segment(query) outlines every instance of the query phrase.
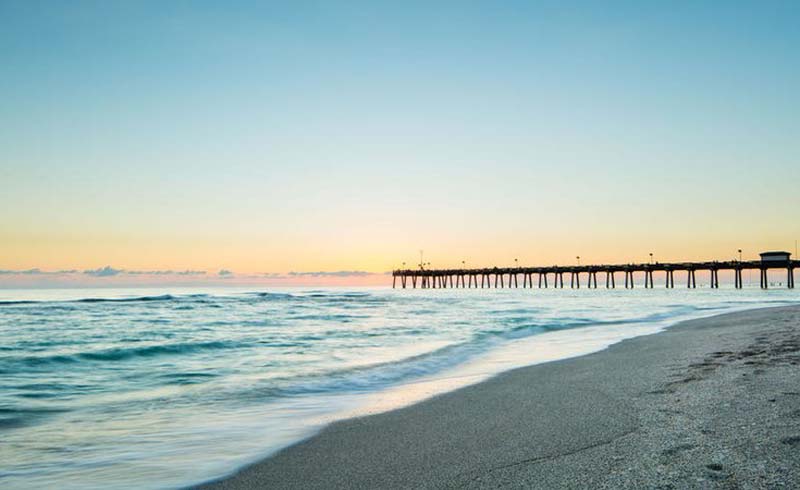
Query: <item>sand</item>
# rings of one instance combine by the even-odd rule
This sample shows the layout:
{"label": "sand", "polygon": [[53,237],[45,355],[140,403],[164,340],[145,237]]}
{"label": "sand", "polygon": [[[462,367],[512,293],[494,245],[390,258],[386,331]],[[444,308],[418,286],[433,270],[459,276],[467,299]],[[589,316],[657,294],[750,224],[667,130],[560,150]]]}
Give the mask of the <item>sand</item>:
{"label": "sand", "polygon": [[800,488],[800,307],[783,307],[750,311],[685,322],[659,334],[627,340],[595,354],[510,371],[489,380],[399,410],[335,423],[314,437],[293,446],[226,479],[197,487],[207,489],[302,488],[665,488]]}

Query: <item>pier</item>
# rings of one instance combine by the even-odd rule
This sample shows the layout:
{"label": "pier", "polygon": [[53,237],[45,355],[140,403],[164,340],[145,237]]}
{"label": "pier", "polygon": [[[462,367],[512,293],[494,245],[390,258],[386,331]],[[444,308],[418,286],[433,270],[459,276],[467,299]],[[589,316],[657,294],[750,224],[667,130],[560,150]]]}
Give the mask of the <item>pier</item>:
{"label": "pier", "polygon": [[786,287],[794,289],[794,269],[800,267],[800,260],[791,260],[789,252],[764,252],[761,260],[747,261],[735,260],[729,261],[654,263],[603,265],[586,265],[535,267],[507,267],[448,269],[426,269],[422,266],[418,269],[401,269],[392,271],[393,287],[430,289],[461,288],[565,288],[565,275],[570,288],[580,288],[583,277],[586,288],[598,288],[598,273],[607,288],[617,288],[617,274],[624,276],[622,283],[627,290],[635,287],[634,274],[644,275],[643,288],[653,288],[655,274],[663,274],[665,288],[675,288],[675,272],[683,274],[688,289],[697,288],[697,272],[708,274],[710,288],[719,288],[719,271],[734,271],[734,287],[740,290],[743,286],[743,271],[758,270],[760,277],[760,288],[765,289],[769,288],[768,271],[775,269],[786,271]]}

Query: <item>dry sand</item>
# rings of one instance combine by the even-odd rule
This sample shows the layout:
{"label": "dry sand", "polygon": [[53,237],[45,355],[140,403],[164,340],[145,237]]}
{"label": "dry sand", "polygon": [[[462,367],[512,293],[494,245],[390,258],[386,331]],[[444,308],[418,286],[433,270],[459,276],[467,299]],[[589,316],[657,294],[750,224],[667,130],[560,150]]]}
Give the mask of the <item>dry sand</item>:
{"label": "dry sand", "polygon": [[334,423],[315,437],[291,447],[224,480],[201,486],[205,489],[304,488],[620,488],[800,488],[800,306],[749,311],[686,322],[655,335],[627,340],[596,354],[514,370],[480,383],[396,411]]}

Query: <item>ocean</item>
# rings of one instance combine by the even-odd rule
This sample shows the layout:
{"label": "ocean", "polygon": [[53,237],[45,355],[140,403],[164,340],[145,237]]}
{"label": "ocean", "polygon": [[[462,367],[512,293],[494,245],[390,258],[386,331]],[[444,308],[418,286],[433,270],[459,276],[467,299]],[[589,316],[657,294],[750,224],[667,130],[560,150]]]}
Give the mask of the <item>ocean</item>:
{"label": "ocean", "polygon": [[392,409],[482,380],[509,369],[598,351],[625,338],[654,333],[679,321],[757,307],[800,303],[799,290],[719,289],[579,289],[394,290],[386,288],[174,289],[0,290],[0,489],[176,488],[221,477],[312,434],[333,420]]}

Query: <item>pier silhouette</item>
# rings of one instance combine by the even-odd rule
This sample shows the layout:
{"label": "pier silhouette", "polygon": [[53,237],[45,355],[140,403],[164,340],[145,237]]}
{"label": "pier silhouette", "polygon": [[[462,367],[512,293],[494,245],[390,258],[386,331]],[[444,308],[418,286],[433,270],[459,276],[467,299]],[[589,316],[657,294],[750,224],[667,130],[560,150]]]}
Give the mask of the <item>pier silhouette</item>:
{"label": "pier silhouette", "polygon": [[743,288],[743,270],[756,270],[760,271],[760,288],[765,289],[769,288],[768,271],[772,269],[782,269],[786,271],[786,287],[794,289],[794,269],[800,266],[800,260],[791,260],[789,252],[766,252],[761,254],[761,260],[745,261],[739,260],[719,261],[658,263],[582,265],[533,267],[507,267],[444,269],[426,269],[423,264],[417,269],[400,269],[392,271],[393,287],[426,289],[463,288],[519,288],[533,288],[535,282],[538,288],[564,288],[565,283],[564,276],[569,274],[569,288],[581,288],[581,274],[586,278],[586,287],[596,289],[598,285],[598,273],[602,273],[606,288],[616,288],[616,274],[624,273],[624,288],[629,289],[635,288],[634,273],[644,274],[643,288],[654,288],[654,273],[665,273],[665,288],[675,288],[675,272],[685,273],[687,289],[697,288],[697,271],[708,273],[710,288],[719,288],[719,271],[734,271],[734,288]]}

